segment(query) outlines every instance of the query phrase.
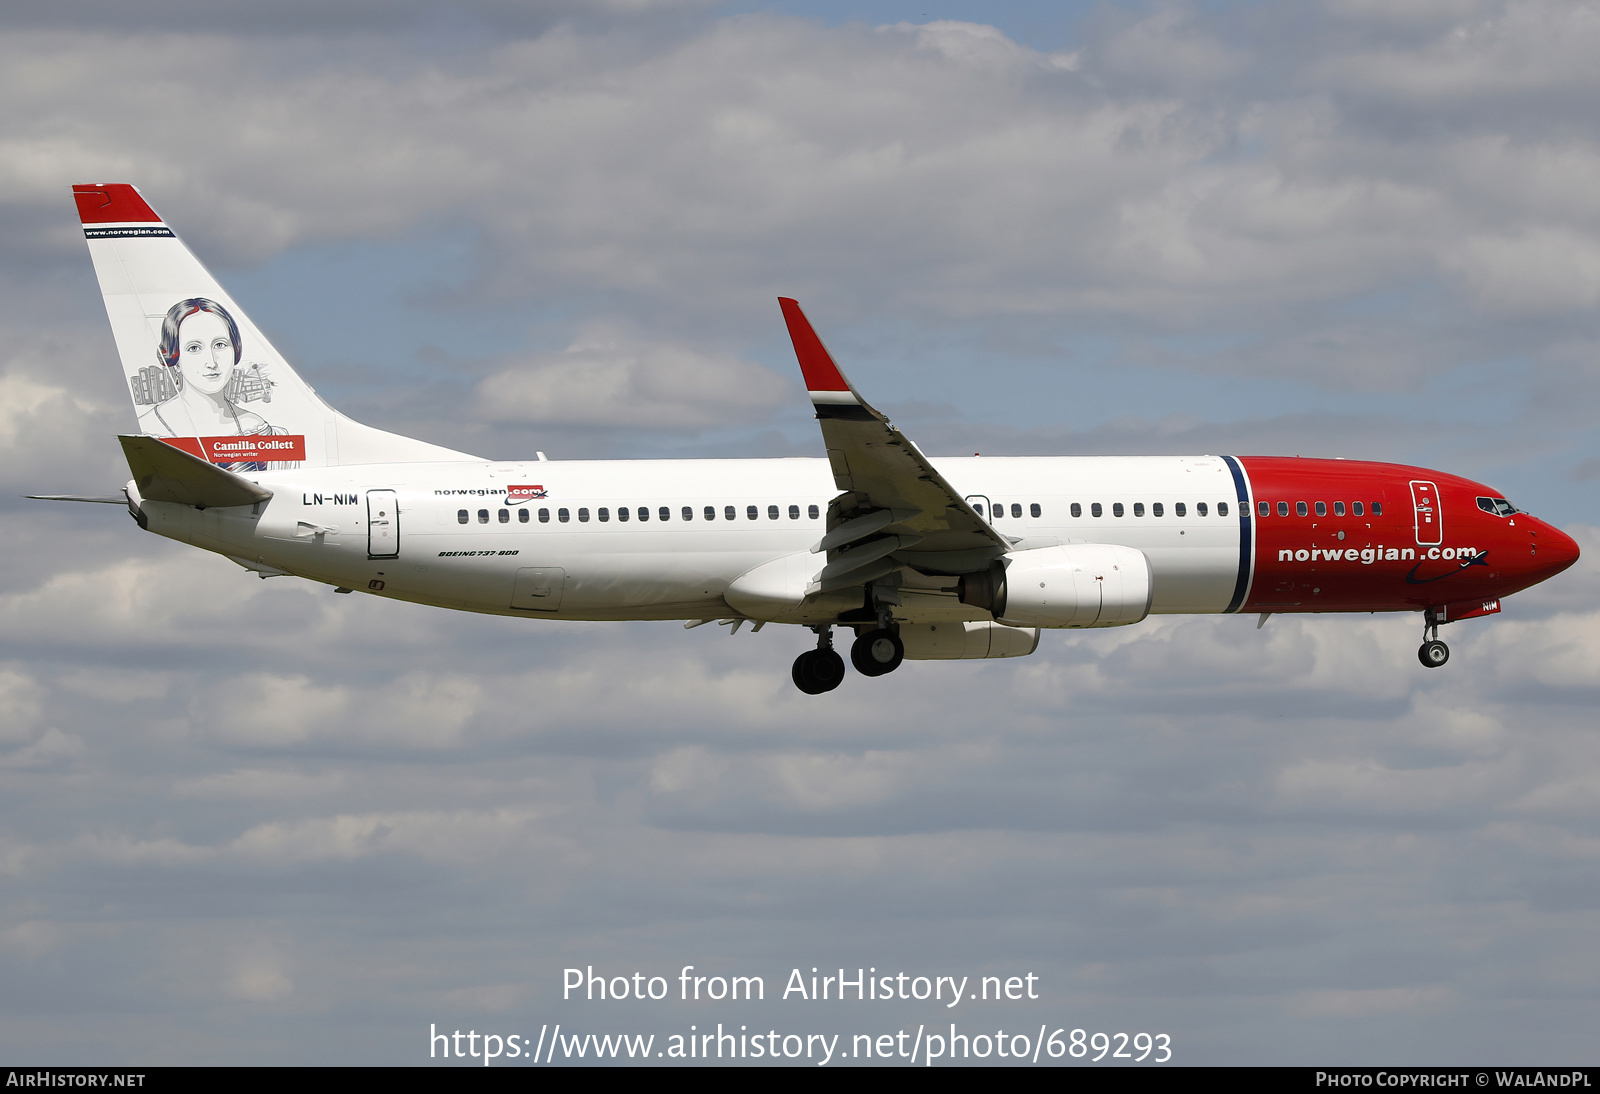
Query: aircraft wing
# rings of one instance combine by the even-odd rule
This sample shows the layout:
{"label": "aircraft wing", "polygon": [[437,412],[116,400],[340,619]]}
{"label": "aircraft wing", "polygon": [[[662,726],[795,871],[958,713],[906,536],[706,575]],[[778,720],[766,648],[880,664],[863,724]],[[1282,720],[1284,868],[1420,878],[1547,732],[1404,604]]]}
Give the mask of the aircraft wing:
{"label": "aircraft wing", "polygon": [[819,579],[820,591],[865,583],[904,564],[928,573],[960,574],[982,570],[1009,549],[1009,543],[961,497],[910,439],[861,398],[834,361],[795,300],[780,297],[780,304],[821,429],[829,461],[841,495],[829,506],[827,534],[814,550],[829,551],[829,560]]}

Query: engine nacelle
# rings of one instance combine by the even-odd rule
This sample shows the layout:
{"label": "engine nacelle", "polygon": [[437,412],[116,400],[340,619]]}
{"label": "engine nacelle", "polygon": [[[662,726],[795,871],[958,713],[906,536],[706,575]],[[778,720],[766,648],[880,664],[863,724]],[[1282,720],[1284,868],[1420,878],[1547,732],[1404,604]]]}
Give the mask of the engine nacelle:
{"label": "engine nacelle", "polygon": [[1030,655],[1037,647],[1040,631],[1035,627],[1019,628],[991,622],[952,621],[933,624],[901,624],[898,633],[904,647],[904,657],[909,660],[950,659],[981,659]]}
{"label": "engine nacelle", "polygon": [[1153,579],[1147,558],[1135,548],[1104,544],[1074,544],[1021,551],[1005,557],[987,573],[963,577],[960,587],[961,602],[987,608],[1002,624],[1058,628],[1119,626],[1138,622],[1148,615],[1153,597]]}

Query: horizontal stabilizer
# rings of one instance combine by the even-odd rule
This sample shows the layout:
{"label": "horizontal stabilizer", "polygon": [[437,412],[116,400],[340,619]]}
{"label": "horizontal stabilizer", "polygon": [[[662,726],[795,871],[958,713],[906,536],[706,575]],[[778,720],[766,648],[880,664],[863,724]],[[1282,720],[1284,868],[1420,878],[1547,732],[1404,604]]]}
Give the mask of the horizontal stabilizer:
{"label": "horizontal stabilizer", "polygon": [[25,497],[32,500],[48,500],[123,505],[127,505],[127,498],[121,494],[115,495],[90,496],[68,495],[26,495]]}
{"label": "horizontal stabilizer", "polygon": [[146,500],[171,502],[202,508],[252,505],[272,498],[271,491],[236,474],[181,450],[155,436],[118,436],[140,494]]}

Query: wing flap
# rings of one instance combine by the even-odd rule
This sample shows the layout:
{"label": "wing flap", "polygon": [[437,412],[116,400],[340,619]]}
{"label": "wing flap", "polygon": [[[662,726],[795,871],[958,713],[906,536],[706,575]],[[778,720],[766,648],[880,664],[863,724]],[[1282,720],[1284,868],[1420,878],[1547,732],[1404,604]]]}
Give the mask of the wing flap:
{"label": "wing flap", "polygon": [[145,500],[172,502],[202,509],[208,508],[252,505],[270,499],[273,495],[271,491],[232,472],[181,450],[156,437],[145,435],[118,436],[139,492]]}

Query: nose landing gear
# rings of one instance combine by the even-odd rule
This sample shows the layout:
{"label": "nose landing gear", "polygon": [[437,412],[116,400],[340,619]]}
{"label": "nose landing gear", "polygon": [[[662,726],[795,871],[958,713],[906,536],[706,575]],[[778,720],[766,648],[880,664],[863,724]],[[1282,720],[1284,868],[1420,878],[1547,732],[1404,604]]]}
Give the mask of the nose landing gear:
{"label": "nose landing gear", "polygon": [[806,694],[820,694],[833,690],[842,682],[845,672],[843,658],[832,648],[832,626],[822,626],[814,628],[818,636],[817,648],[803,653],[795,660],[792,670],[792,679],[799,690]]}
{"label": "nose landing gear", "polygon": [[1443,666],[1449,660],[1449,650],[1447,645],[1438,639],[1438,624],[1436,610],[1428,607],[1425,611],[1424,641],[1418,651],[1419,662],[1425,667],[1434,668]]}

